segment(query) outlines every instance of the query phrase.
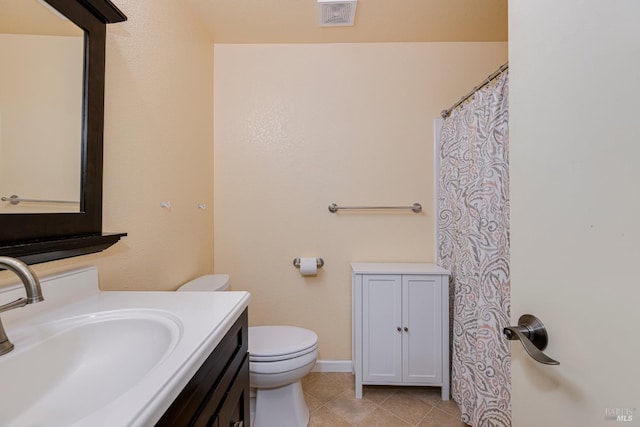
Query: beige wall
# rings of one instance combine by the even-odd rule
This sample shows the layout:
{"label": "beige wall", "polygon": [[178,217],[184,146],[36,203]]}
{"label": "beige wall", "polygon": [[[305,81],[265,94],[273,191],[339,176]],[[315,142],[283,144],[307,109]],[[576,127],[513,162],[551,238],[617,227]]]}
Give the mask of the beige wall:
{"label": "beige wall", "polygon": [[[127,22],[109,25],[107,29],[104,174],[104,231],[126,231],[130,235],[105,252],[35,266],[41,274],[87,265],[98,265],[102,289],[175,289],[181,282],[213,270],[213,173],[213,158],[212,90],[213,60],[212,41],[186,7],[173,0],[116,0],[116,4],[130,18]],[[160,209],[161,201],[171,201],[171,210]],[[197,203],[206,203],[207,210],[197,210]],[[11,280],[7,273],[3,272],[0,278]]]}
{"label": "beige wall", "polygon": [[[250,320],[252,324],[293,324],[314,329],[320,336],[320,359],[351,359],[351,302],[350,263],[356,261],[434,261],[433,162],[433,118],[507,60],[507,43],[429,43],[278,45],[215,45],[215,189],[215,271],[230,273],[232,288],[251,291]],[[329,213],[327,207],[332,202],[344,205],[407,205],[417,201],[423,205],[424,213]],[[317,277],[302,277],[292,265],[294,257],[322,257],[326,263]]]}
{"label": "beige wall", "polygon": [[[126,231],[130,234],[114,252],[113,263],[102,269],[103,287],[111,289],[174,289],[182,282],[213,270],[212,206],[213,202],[212,143],[213,138],[212,107],[213,88],[211,74],[213,70],[212,40],[189,9],[172,0],[121,0],[116,3],[129,18],[128,22],[110,27],[107,47],[104,212],[104,230]],[[161,201],[171,201],[170,210],[160,208]],[[198,202],[206,204],[207,210],[197,209]]]}

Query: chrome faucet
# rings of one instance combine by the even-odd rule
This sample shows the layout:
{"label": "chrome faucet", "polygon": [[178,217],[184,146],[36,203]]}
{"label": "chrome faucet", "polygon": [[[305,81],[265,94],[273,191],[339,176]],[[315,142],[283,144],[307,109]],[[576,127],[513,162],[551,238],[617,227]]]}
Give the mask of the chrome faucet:
{"label": "chrome faucet", "polygon": [[[23,262],[17,259],[9,257],[4,257],[0,256],[0,268],[4,268],[13,271],[21,280],[25,288],[27,297],[18,299],[12,302],[0,306],[0,313],[12,309],[22,307],[28,304],[36,303],[44,300],[38,278],[31,268]],[[12,350],[15,346],[9,341],[0,318],[0,355],[6,354]]]}

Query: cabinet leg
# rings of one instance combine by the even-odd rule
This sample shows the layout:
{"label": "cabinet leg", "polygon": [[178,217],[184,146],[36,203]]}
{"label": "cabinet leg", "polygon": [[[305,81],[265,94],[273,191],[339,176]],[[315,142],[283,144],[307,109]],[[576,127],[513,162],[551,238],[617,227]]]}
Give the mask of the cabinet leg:
{"label": "cabinet leg", "polygon": [[441,389],[441,398],[443,401],[450,400],[450,392],[449,385],[448,383],[444,383]]}

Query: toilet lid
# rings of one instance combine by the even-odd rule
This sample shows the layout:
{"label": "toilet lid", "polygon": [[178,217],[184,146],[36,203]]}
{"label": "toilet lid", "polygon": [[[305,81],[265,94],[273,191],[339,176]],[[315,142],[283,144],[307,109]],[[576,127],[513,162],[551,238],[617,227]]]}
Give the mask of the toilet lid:
{"label": "toilet lid", "polygon": [[177,289],[180,291],[224,291],[228,289],[229,279],[229,274],[208,274],[197,278],[186,283]]}
{"label": "toilet lid", "polygon": [[308,353],[317,349],[317,343],[318,337],[314,332],[303,328],[292,326],[254,326],[249,328],[249,352],[251,361],[276,361],[294,358]]}

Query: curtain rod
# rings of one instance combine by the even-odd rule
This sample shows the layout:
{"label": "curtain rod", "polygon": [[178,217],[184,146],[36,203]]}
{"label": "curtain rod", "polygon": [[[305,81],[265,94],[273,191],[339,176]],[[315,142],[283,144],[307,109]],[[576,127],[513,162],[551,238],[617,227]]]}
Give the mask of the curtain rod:
{"label": "curtain rod", "polygon": [[508,62],[503,64],[499,69],[490,75],[479,85],[475,87],[467,94],[461,98],[461,99],[448,109],[442,110],[441,115],[442,118],[446,118],[449,117],[452,111],[471,97],[479,90],[488,84],[496,78],[503,72],[508,69]]}

